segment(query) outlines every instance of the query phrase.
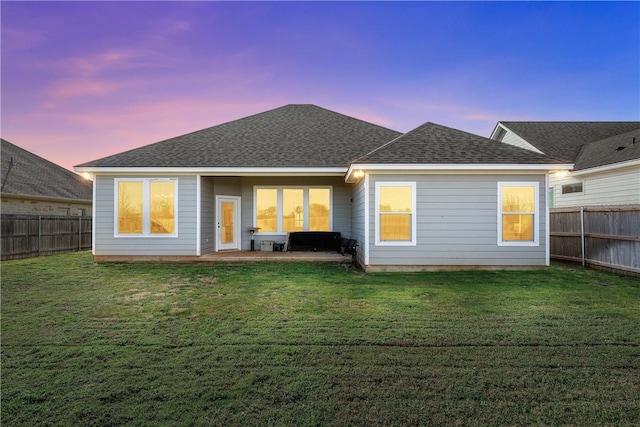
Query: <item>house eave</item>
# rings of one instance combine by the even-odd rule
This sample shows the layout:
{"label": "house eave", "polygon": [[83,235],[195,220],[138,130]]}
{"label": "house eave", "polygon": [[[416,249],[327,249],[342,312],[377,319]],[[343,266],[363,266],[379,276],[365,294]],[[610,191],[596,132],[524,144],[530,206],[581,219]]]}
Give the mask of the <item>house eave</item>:
{"label": "house eave", "polygon": [[428,173],[437,172],[455,172],[474,173],[478,172],[485,173],[489,171],[502,172],[525,171],[547,172],[561,170],[570,170],[575,166],[572,164],[352,164],[347,171],[345,178],[345,182],[354,182],[358,179],[354,175],[355,171],[397,172],[402,173],[409,171],[414,173],[419,172],[424,172]]}
{"label": "house eave", "polygon": [[572,171],[570,171],[570,175],[574,176],[578,176],[596,173],[606,172],[609,171],[624,168],[636,166],[640,166],[640,158],[632,160],[621,162],[600,166],[589,168]]}
{"label": "house eave", "polygon": [[92,203],[92,199],[82,199],[68,198],[58,197],[44,196],[23,194],[19,194],[9,193],[4,192],[0,194],[0,197],[5,198],[9,198],[25,200],[34,200],[52,202],[67,203],[71,203],[91,205]]}
{"label": "house eave", "polygon": [[77,166],[73,169],[78,172],[84,172],[94,174],[116,175],[127,174],[140,175],[163,174],[205,175],[220,176],[344,176],[347,170],[347,167],[305,168],[300,168],[276,167],[272,168],[254,167],[238,167],[232,168],[226,167],[222,168],[218,167],[107,167]]}

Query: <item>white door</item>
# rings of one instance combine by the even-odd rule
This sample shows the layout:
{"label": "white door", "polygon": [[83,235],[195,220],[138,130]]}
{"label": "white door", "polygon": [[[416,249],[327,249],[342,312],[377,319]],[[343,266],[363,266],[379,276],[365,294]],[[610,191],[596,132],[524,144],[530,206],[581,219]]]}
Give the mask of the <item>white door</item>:
{"label": "white door", "polygon": [[239,212],[240,198],[229,196],[217,196],[216,216],[217,250],[227,250],[240,249],[240,227]]}

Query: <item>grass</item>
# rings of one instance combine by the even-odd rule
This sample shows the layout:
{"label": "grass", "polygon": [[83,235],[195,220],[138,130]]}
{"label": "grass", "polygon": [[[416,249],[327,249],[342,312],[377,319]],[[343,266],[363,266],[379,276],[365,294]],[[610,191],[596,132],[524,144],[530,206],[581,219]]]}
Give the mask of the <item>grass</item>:
{"label": "grass", "polygon": [[635,425],[640,419],[640,280],[562,265],[533,271],[362,274],[359,270],[324,264],[251,264],[220,266],[94,264],[88,252],[5,262],[2,266],[2,424],[8,426],[61,425],[294,425],[298,426],[517,425]]}

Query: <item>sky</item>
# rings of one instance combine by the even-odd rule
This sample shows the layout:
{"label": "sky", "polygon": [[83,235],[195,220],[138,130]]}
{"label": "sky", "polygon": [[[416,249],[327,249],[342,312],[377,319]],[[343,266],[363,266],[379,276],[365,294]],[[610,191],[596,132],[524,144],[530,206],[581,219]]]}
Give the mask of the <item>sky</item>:
{"label": "sky", "polygon": [[640,2],[141,2],[4,2],[0,2],[1,105],[0,120],[2,138],[66,168],[95,159],[290,104],[313,104],[402,132],[432,122],[489,137],[498,120],[609,121],[640,120]]}

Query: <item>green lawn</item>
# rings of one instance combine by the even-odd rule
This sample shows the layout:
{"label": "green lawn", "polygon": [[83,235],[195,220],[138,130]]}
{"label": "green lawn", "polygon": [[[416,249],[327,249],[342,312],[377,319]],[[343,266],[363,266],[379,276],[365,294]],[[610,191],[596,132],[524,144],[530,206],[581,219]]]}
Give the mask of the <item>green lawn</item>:
{"label": "green lawn", "polygon": [[562,265],[534,271],[363,274],[357,270],[329,264],[252,264],[216,266],[93,264],[89,253],[78,253],[2,263],[2,336],[1,405],[2,425],[240,425],[404,426],[411,425],[633,425],[640,421],[640,280]]}

